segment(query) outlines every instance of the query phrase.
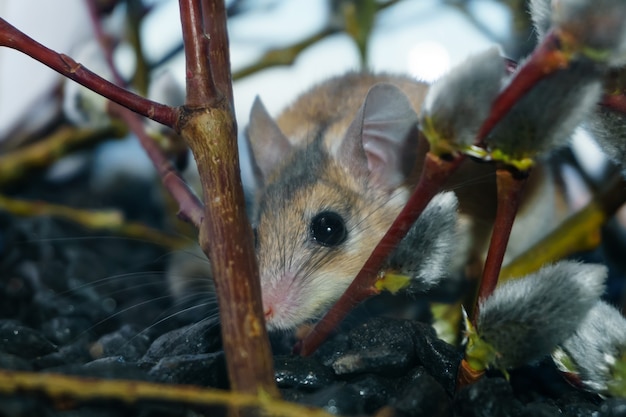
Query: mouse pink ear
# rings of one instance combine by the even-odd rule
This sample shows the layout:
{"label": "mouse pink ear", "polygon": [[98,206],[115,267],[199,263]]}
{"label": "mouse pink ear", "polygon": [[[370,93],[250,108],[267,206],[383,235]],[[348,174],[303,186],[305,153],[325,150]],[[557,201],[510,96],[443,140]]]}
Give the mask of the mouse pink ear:
{"label": "mouse pink ear", "polygon": [[385,190],[392,190],[403,184],[411,173],[416,161],[418,144],[417,133],[418,117],[407,96],[397,87],[391,84],[381,83],[375,85],[370,89],[362,106],[348,129],[345,137],[337,151],[337,157],[339,162],[356,175],[365,175],[369,177],[371,184]]}
{"label": "mouse pink ear", "polygon": [[260,187],[274,168],[276,168],[279,164],[292,149],[290,142],[284,135],[276,123],[271,117],[260,99],[257,95],[252,107],[246,136],[251,152],[251,158],[257,183]]}

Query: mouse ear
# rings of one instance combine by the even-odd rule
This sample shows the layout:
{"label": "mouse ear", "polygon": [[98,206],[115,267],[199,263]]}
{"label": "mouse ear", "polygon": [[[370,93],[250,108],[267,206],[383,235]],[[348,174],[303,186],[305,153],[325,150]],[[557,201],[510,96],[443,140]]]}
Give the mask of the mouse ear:
{"label": "mouse ear", "polygon": [[267,177],[276,166],[284,159],[285,155],[291,152],[292,147],[289,141],[284,135],[276,123],[269,114],[266,109],[260,98],[257,96],[254,102],[251,110],[249,123],[246,136],[251,152],[251,158],[256,179],[258,185],[262,185]]}
{"label": "mouse ear", "polygon": [[407,96],[397,87],[391,84],[381,83],[375,85],[370,89],[362,106],[348,129],[346,136],[338,149],[337,154],[339,162],[347,167],[349,172],[353,172],[357,175],[365,175],[369,177],[372,184],[386,190],[392,190],[403,184],[411,173],[416,161],[418,144],[417,135],[418,117]]}

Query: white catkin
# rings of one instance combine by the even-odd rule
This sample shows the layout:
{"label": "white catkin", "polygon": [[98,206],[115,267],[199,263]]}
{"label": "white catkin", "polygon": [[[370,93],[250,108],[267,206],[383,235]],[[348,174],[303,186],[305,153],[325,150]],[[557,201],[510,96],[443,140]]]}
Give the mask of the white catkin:
{"label": "white catkin", "polygon": [[562,343],[561,347],[576,364],[582,381],[589,389],[601,393],[606,393],[607,383],[611,378],[610,365],[610,358],[619,358],[626,349],[626,320],[618,310],[604,302],[598,302],[590,311],[573,335]]}
{"label": "white catkin", "polygon": [[511,369],[540,358],[551,353],[556,346],[572,335],[576,329],[603,292],[607,271],[605,265],[585,264],[569,261],[564,261],[544,267],[536,273],[504,283],[486,300],[481,304],[477,325],[478,335],[492,345],[498,353],[495,366],[499,368]]}
{"label": "white catkin", "polygon": [[453,192],[445,192],[435,196],[398,246],[390,256],[387,262],[387,267],[395,269],[413,278],[408,291],[424,291],[435,285],[442,279],[452,275],[457,271],[451,271],[450,266],[456,264],[452,258],[457,252],[457,242],[458,200]]}
{"label": "white catkin", "polygon": [[469,57],[432,85],[425,99],[420,116],[420,123],[423,124],[426,118],[430,118],[438,134],[445,139],[460,145],[468,145],[474,142],[477,131],[484,120],[488,115],[493,101],[501,89],[506,72],[504,60],[497,47],[493,47],[484,52]]}

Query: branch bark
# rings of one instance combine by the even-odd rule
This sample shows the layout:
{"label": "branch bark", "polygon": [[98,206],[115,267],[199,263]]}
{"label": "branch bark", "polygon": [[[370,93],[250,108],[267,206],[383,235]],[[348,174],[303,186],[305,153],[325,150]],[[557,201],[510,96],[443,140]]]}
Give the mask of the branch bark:
{"label": "branch bark", "polygon": [[[199,241],[203,250],[211,260],[220,313],[223,343],[231,386],[235,390],[252,394],[264,392],[273,397],[280,396],[274,380],[273,362],[262,309],[259,274],[253,244],[251,227],[246,216],[243,189],[241,182],[237,142],[237,128],[232,108],[228,52],[224,3],[220,1],[180,0],[180,7],[187,66],[187,104],[178,126],[179,132],[191,149],[199,168],[205,203],[205,215],[199,231]],[[203,22],[210,26],[207,38]],[[209,63],[207,56],[209,50],[214,52]],[[208,45],[209,37],[212,45]]]}

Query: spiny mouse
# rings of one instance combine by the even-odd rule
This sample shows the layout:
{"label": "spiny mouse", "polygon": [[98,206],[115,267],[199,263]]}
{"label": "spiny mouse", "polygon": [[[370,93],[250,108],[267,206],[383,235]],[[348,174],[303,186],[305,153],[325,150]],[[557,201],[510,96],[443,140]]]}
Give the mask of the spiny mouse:
{"label": "spiny mouse", "polygon": [[[300,96],[274,120],[257,97],[252,109],[247,133],[257,185],[252,218],[266,320],[269,329],[290,329],[320,316],[345,290],[406,202],[419,175],[428,144],[417,139],[418,113],[429,86],[406,76],[349,73],[321,83]],[[488,238],[495,210],[495,185],[494,168],[487,164],[465,163],[446,186],[457,194],[463,221],[457,219],[457,198],[450,192],[436,197],[389,259],[385,267],[413,276],[416,289],[426,289],[447,275],[456,273],[465,263],[469,245],[473,254],[480,253]],[[534,203],[532,195],[554,195],[542,175],[534,175],[528,188],[541,190],[527,193],[526,207],[546,207]],[[532,235],[530,229],[542,229],[550,217],[530,214],[532,228],[524,223],[522,237]],[[174,287],[179,293],[182,287],[177,278]]]}
{"label": "spiny mouse", "polygon": [[[418,113],[428,89],[427,85],[404,76],[350,73],[322,83],[301,96],[274,121],[258,98],[253,105],[247,134],[258,184],[253,221],[266,322],[270,329],[288,329],[319,316],[341,296],[406,202],[419,174],[428,145],[417,140]],[[392,255],[387,266],[413,277],[418,287],[427,288],[465,262],[463,247],[454,248],[463,235],[459,234],[456,213],[456,197],[443,195],[435,200]],[[469,215],[475,224],[472,245],[482,245],[488,236],[495,208],[494,166],[485,164],[467,164],[447,185],[458,193],[461,211]]]}

